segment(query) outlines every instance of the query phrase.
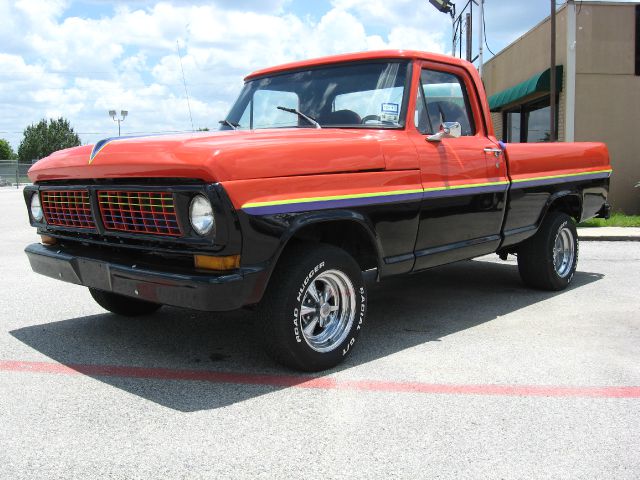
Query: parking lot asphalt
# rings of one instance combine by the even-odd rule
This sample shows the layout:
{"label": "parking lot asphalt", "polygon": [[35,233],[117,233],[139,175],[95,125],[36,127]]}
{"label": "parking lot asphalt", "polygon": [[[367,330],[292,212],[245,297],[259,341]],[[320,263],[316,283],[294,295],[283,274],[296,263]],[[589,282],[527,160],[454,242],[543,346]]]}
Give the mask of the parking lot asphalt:
{"label": "parking lot asphalt", "polygon": [[133,320],[110,315],[93,302],[85,288],[32,274],[22,248],[38,239],[28,223],[20,191],[0,189],[0,478],[507,478],[595,478],[638,479],[640,471],[640,242],[586,242],[581,245],[579,268],[571,288],[559,294],[529,290],[521,284],[513,257],[504,263],[492,255],[371,286],[368,323],[352,355],[340,368],[318,375],[301,375],[272,364],[259,348],[254,334],[255,314],[247,311],[211,314],[165,307],[154,315]]}

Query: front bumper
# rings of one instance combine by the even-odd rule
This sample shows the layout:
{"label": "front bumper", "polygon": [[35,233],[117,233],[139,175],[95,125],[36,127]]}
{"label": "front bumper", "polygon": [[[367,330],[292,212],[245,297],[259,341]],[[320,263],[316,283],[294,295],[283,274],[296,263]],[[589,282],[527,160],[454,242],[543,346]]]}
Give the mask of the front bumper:
{"label": "front bumper", "polygon": [[28,246],[25,250],[33,270],[37,273],[64,281],[152,302],[180,307],[206,311],[221,311],[234,310],[253,303],[256,293],[262,290],[260,286],[265,277],[264,270],[243,268],[231,273],[174,273],[123,263],[115,263],[98,255],[85,254],[57,246],[50,247],[35,243]]}

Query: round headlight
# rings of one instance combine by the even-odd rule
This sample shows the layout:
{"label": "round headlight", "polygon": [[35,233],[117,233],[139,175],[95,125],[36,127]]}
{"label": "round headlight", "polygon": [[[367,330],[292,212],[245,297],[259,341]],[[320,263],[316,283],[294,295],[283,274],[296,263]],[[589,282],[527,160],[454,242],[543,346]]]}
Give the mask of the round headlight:
{"label": "round headlight", "polygon": [[37,192],[32,195],[30,203],[30,209],[32,217],[36,222],[41,222],[43,219],[43,213],[40,201],[39,195]]}
{"label": "round headlight", "polygon": [[197,195],[192,200],[190,204],[189,213],[190,222],[194,230],[200,235],[206,235],[215,228],[215,221],[211,204],[205,196],[201,195]]}

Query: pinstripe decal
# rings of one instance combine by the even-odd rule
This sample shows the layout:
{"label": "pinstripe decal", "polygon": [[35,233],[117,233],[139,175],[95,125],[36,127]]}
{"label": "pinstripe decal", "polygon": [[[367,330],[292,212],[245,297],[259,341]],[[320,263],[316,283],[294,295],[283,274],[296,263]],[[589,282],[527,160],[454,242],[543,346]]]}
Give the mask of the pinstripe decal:
{"label": "pinstripe decal", "polygon": [[[471,193],[496,192],[505,190],[508,184],[506,181],[450,186],[433,187],[425,189],[413,189],[382,192],[375,192],[345,195],[300,198],[279,200],[264,202],[252,202],[244,204],[241,208],[246,212],[253,215],[262,215],[282,213],[292,213],[296,212],[369,205],[384,203],[392,203],[410,201],[418,201],[424,198],[445,197]],[[466,193],[460,193],[463,189]]]}
{"label": "pinstripe decal", "polygon": [[291,199],[271,201],[267,202],[253,202],[247,203],[242,206],[242,209],[259,207],[303,203],[309,203],[321,201],[352,199],[389,196],[389,197],[394,196],[418,193],[422,193],[424,189],[412,189],[408,190],[398,190],[394,191],[341,195],[331,196],[311,197]]}
{"label": "pinstripe decal", "polygon": [[575,181],[584,180],[607,178],[611,175],[612,169],[606,169],[597,171],[576,173],[559,175],[544,176],[521,179],[514,179],[512,182],[515,188],[519,188],[546,185],[557,183],[563,183]]}
{"label": "pinstripe decal", "polygon": [[[253,215],[262,215],[299,212],[335,208],[339,208],[411,201],[416,201],[426,198],[434,198],[483,193],[500,192],[505,191],[509,185],[508,181],[493,182],[447,186],[430,187],[421,189],[413,189],[340,195],[308,197],[259,202],[249,202],[240,207],[247,213]],[[546,176],[512,180],[512,185],[517,188],[521,188],[549,184],[610,177],[612,169],[596,171]]]}

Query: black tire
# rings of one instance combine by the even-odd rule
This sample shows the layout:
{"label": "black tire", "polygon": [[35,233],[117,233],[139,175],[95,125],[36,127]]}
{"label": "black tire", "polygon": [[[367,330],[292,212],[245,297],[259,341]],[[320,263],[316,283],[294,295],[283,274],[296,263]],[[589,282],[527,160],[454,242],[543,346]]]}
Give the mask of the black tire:
{"label": "black tire", "polygon": [[94,300],[103,308],[113,313],[124,316],[139,316],[153,313],[159,309],[162,305],[117,294],[93,288],[89,288],[90,293]]}
{"label": "black tire", "polygon": [[[299,244],[289,248],[277,265],[258,310],[261,338],[267,354],[277,362],[294,369],[311,372],[324,370],[338,365],[352,350],[366,318],[366,288],[360,267],[354,259],[342,249],[326,244]],[[304,310],[314,312],[304,314]]]}
{"label": "black tire", "polygon": [[[546,216],[538,232],[519,247],[517,253],[519,271],[521,278],[526,285],[539,289],[557,291],[565,289],[571,281],[576,270],[578,260],[579,246],[577,231],[573,219],[567,214],[560,212],[550,212]],[[557,242],[566,247],[558,251]]]}

